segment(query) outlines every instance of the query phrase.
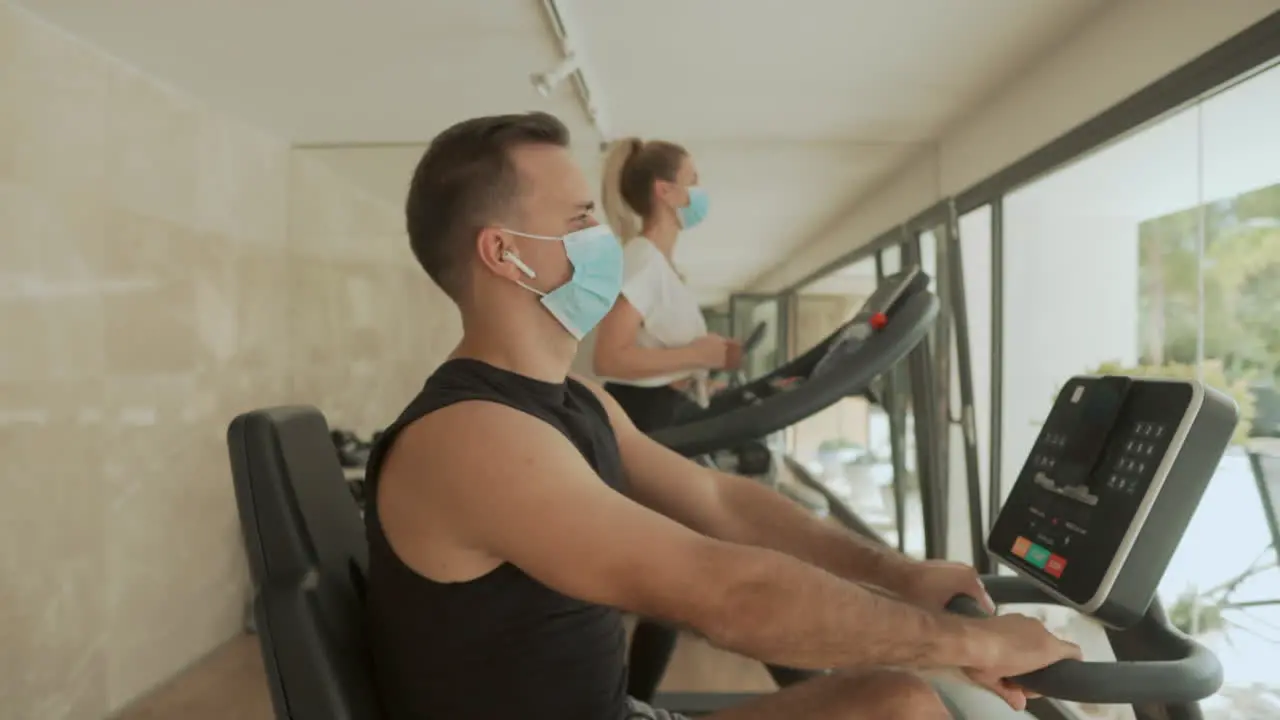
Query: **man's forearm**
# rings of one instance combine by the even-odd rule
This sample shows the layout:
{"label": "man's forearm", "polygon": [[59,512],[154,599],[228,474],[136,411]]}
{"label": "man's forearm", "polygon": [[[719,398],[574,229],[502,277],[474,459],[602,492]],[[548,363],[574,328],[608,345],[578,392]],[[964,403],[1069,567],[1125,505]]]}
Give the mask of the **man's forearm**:
{"label": "man's forearm", "polygon": [[812,669],[869,666],[895,666],[920,669],[947,667],[982,667],[995,654],[994,643],[978,622],[944,613],[935,613],[877,593],[776,551],[742,546],[729,546],[710,578],[728,598],[702,630],[714,644],[765,662],[793,667]]}
{"label": "man's forearm", "polygon": [[721,498],[727,511],[724,525],[716,534],[720,539],[777,550],[815,565],[845,579],[877,585],[892,591],[900,591],[913,561],[895,550],[870,539],[862,537],[814,516],[790,500],[756,482],[740,477],[718,473],[717,481]]}

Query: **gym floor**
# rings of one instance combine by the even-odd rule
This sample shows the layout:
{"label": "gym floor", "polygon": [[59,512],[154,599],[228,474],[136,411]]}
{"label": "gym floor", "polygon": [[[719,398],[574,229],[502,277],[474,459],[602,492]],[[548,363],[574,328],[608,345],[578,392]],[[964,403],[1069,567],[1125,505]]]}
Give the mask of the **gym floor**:
{"label": "gym floor", "polygon": [[[235,638],[158,690],[125,710],[116,720],[274,720],[257,641],[253,635],[243,635]],[[767,692],[775,687],[766,671],[756,662],[717,650],[697,638],[683,636],[661,690],[665,691],[744,692]]]}

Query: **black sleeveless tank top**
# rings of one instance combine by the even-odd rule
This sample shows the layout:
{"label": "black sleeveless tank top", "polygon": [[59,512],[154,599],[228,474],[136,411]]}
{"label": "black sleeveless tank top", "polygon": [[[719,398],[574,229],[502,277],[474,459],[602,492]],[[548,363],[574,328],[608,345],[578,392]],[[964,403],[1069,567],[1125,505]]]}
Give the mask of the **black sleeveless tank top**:
{"label": "black sleeveless tank top", "polygon": [[[619,611],[570,598],[546,587],[508,562],[476,580],[458,583],[437,583],[422,576],[403,563],[388,544],[377,513],[378,475],[384,456],[400,431],[428,413],[458,402],[479,400],[504,404],[552,425],[573,443],[606,484],[622,492],[625,482],[616,440],[604,409],[590,390],[571,379],[563,384],[544,383],[467,358],[445,362],[427,381],[423,390],[379,439],[370,456],[366,478],[369,495],[366,516],[369,556],[367,604],[375,678],[389,720],[615,720],[625,716],[625,634]],[[521,468],[512,467],[509,482],[521,482]]]}

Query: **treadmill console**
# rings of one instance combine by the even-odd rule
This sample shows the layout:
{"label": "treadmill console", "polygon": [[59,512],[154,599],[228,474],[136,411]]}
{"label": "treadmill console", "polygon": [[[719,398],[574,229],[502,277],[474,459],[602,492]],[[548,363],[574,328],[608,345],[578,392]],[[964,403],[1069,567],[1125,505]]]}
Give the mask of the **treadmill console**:
{"label": "treadmill console", "polygon": [[1237,425],[1238,411],[1231,398],[1198,382],[1117,376],[1072,378],[1060,392],[1027,461],[1014,484],[988,538],[988,549],[997,559],[1033,580],[1051,595],[1106,624],[1124,629],[1141,619]]}
{"label": "treadmill console", "polygon": [[811,376],[815,376],[840,365],[843,361],[856,352],[866,339],[886,325],[892,318],[900,302],[910,295],[928,287],[929,278],[917,267],[911,266],[901,271],[880,280],[875,290],[829,344],[826,354],[815,366]]}

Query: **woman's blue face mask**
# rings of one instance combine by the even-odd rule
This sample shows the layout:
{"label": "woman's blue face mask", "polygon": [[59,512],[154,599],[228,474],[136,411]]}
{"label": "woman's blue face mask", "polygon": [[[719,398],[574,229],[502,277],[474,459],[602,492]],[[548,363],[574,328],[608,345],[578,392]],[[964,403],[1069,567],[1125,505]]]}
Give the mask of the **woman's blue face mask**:
{"label": "woman's blue face mask", "polygon": [[677,208],[677,213],[682,229],[690,229],[701,223],[706,217],[709,206],[709,197],[707,191],[699,186],[692,186],[687,188],[689,196],[689,203],[682,207]]}

